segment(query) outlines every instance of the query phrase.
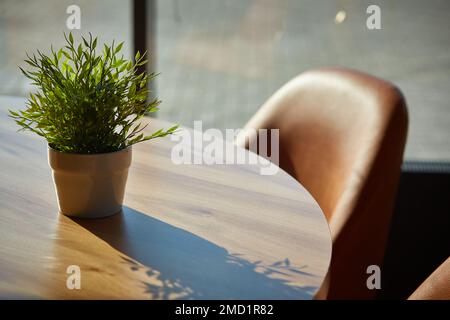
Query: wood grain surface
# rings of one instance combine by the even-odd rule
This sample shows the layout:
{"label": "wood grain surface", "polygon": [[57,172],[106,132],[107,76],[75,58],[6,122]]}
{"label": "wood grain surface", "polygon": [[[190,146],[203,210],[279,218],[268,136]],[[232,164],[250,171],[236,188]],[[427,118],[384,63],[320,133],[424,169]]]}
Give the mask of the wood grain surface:
{"label": "wood grain surface", "polygon": [[[133,146],[133,161],[129,174],[123,212],[108,218],[96,220],[75,220],[59,214],[44,140],[29,133],[16,133],[17,127],[7,115],[6,110],[21,108],[26,103],[24,98],[0,97],[0,298],[65,299],[311,299],[324,279],[331,258],[331,241],[327,222],[317,203],[301,185],[280,169],[276,175],[268,176],[260,175],[258,165],[175,165],[171,160],[171,150],[176,143],[168,137]],[[81,289],[67,289],[66,282],[69,276],[66,269],[71,265],[78,265],[81,271]],[[159,120],[150,119],[152,128],[170,125]]]}

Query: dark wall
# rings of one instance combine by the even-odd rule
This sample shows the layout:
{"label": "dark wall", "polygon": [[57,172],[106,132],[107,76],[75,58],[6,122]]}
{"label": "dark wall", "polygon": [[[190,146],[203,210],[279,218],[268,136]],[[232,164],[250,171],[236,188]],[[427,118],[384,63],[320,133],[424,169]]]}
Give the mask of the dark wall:
{"label": "dark wall", "polygon": [[393,216],[387,249],[382,270],[382,289],[379,293],[379,297],[383,299],[406,299],[427,277],[433,271],[450,255],[450,163],[439,163],[405,162],[402,169],[395,209]]}

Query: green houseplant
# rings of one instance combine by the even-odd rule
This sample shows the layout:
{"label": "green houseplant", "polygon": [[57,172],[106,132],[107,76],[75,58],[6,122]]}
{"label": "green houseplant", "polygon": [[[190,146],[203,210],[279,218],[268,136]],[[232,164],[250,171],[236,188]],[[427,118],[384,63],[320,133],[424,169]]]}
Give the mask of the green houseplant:
{"label": "green houseplant", "polygon": [[126,181],[131,160],[133,144],[175,133],[177,126],[159,130],[147,136],[143,131],[148,124],[142,125],[141,119],[144,115],[158,110],[159,100],[147,101],[149,92],[147,84],[154,78],[155,74],[139,73],[138,68],[145,63],[145,55],[136,54],[134,61],[125,60],[121,52],[123,43],[106,45],[97,50],[97,39],[90,34],[88,38],[83,37],[79,44],[74,43],[73,34],[65,35],[66,45],[58,50],[51,49],[48,55],[39,51],[31,56],[27,54],[26,62],[32,70],[19,69],[38,87],[38,92],[30,93],[26,108],[19,111],[9,111],[10,115],[23,130],[29,130],[46,139],[48,143],[49,164],[52,168],[60,210],[63,214],[80,217],[104,217],[120,211],[123,199]]}

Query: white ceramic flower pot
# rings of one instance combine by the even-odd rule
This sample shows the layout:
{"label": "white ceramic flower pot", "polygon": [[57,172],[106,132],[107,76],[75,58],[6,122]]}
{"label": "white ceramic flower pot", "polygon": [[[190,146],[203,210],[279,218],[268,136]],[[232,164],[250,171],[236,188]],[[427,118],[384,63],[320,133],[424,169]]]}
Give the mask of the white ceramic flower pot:
{"label": "white ceramic flower pot", "polygon": [[132,148],[130,147],[124,149],[116,152],[97,154],[76,154],[59,152],[49,146],[48,151],[49,164],[53,171],[53,178],[57,195],[59,209],[62,214],[69,216],[81,218],[96,218],[107,217],[121,211],[123,201],[128,171],[132,158]]}

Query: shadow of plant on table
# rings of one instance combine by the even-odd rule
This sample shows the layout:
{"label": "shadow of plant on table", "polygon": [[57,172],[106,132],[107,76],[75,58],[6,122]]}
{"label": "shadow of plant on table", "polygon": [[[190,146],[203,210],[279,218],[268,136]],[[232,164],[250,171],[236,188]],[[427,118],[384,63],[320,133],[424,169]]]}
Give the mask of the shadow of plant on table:
{"label": "shadow of plant on table", "polygon": [[286,276],[290,271],[310,275],[302,270],[305,266],[298,268],[291,265],[287,259],[266,266],[260,261],[252,263],[242,258],[237,254],[231,255],[225,249],[189,232],[173,226],[130,208],[124,206],[122,213],[102,220],[74,220],[80,225],[94,234],[122,253],[123,262],[129,265],[130,269],[137,272],[144,268],[149,280],[143,283],[143,288],[151,299],[167,299],[171,298],[186,299],[310,299],[315,291],[316,287],[306,286],[296,286],[289,283],[285,280],[274,277],[276,273]]}

